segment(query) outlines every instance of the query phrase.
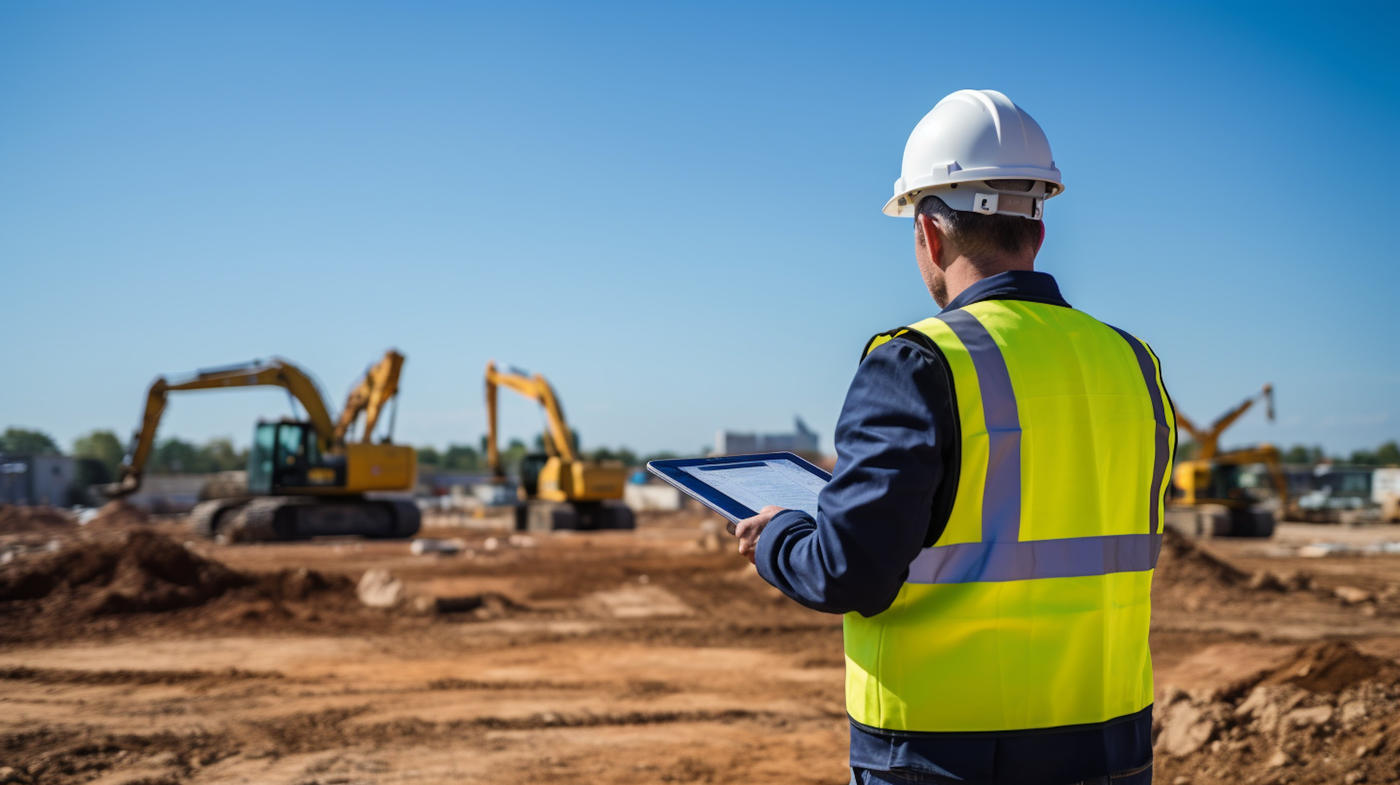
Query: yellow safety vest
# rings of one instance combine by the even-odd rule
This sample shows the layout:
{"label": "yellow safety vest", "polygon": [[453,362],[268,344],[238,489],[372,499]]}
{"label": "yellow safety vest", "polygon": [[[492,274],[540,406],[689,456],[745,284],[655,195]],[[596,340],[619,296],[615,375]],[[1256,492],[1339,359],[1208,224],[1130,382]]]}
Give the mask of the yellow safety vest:
{"label": "yellow safety vest", "polygon": [[1072,308],[1014,300],[982,301],[873,339],[868,350],[901,335],[934,347],[947,364],[956,401],[960,454],[956,490],[943,533],[913,560],[906,582],[889,608],[871,617],[849,612],[844,618],[847,712],[860,725],[892,731],[959,732],[1024,730],[1101,723],[1145,709],[1154,697],[1148,642],[1151,580],[1161,542],[1164,498],[1176,436],[1175,420],[1155,356],[1145,343]]}

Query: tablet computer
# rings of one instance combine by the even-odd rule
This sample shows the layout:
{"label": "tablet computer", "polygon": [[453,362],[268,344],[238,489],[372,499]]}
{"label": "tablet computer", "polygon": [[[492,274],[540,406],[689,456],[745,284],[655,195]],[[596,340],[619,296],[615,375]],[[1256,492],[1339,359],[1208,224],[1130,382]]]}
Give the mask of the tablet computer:
{"label": "tablet computer", "polygon": [[768,505],[802,510],[815,517],[819,492],[831,478],[827,472],[789,451],[758,454],[649,461],[648,470],[728,519],[728,530],[732,534],[738,521],[757,515],[759,510]]}

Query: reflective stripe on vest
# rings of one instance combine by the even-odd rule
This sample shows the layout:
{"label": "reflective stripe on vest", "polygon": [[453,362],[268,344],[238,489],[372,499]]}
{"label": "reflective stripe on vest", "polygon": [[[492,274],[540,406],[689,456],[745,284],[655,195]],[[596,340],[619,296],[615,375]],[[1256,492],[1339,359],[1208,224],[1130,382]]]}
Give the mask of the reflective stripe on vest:
{"label": "reflective stripe on vest", "polygon": [[1161,544],[1162,492],[1176,433],[1155,357],[1141,341],[1069,308],[1016,301],[985,301],[911,326],[932,341],[947,362],[958,402],[961,442],[959,485],[944,533],[911,562],[908,579],[890,608],[874,617],[846,616],[848,710],[854,720],[871,727],[903,731],[996,731],[1092,724],[1139,711],[1151,702],[1152,686],[1147,640],[1151,575]]}

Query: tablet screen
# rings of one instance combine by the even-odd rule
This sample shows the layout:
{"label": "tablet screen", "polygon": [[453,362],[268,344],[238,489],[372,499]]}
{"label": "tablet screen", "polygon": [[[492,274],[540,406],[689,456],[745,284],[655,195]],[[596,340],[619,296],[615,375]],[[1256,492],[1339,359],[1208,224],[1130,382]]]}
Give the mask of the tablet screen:
{"label": "tablet screen", "polygon": [[757,514],[764,506],[771,505],[803,511],[815,517],[817,513],[818,495],[830,478],[829,473],[789,452],[769,453],[699,458],[655,460],[647,463],[648,470],[730,520],[732,533],[733,523]]}
{"label": "tablet screen", "polygon": [[768,505],[804,511],[813,516],[817,514],[817,497],[825,483],[823,479],[786,460],[765,460],[761,461],[680,467],[683,471],[748,508],[757,511]]}

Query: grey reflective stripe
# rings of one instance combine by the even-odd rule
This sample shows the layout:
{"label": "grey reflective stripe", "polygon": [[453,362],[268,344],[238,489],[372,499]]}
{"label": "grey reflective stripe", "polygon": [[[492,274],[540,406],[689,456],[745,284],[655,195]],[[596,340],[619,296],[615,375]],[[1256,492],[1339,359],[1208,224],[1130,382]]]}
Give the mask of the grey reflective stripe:
{"label": "grey reflective stripe", "polygon": [[926,548],[912,561],[906,583],[923,584],[952,584],[1030,580],[1034,579],[1097,576],[1123,572],[1145,571],[1155,567],[1163,536],[1156,534],[1128,534],[1032,541],[963,543]]}
{"label": "grey reflective stripe", "polygon": [[1133,350],[1144,378],[1151,402],[1155,424],[1155,447],[1149,509],[1150,532],[1158,532],[1160,528],[1160,505],[1164,478],[1170,454],[1170,427],[1166,418],[1164,402],[1158,382],[1158,373],[1152,357],[1145,344],[1121,329],[1112,327],[1126,341]]}
{"label": "grey reflective stripe", "polygon": [[989,451],[982,500],[982,538],[983,542],[1014,541],[1019,538],[1021,507],[1021,432],[1015,396],[1005,361],[999,348],[986,328],[971,314],[964,310],[956,310],[937,317],[950,327],[967,349],[976,373],[989,443]]}

